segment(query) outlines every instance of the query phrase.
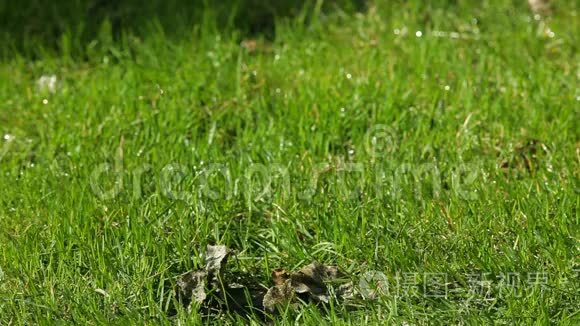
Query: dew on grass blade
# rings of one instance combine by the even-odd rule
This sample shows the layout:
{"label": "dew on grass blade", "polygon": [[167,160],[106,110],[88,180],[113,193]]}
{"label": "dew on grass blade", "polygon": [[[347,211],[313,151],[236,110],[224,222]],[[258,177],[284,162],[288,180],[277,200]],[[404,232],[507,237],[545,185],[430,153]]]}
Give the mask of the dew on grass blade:
{"label": "dew on grass blade", "polygon": [[165,92],[159,84],[156,84],[156,86],[161,96],[162,95],[165,93]]}

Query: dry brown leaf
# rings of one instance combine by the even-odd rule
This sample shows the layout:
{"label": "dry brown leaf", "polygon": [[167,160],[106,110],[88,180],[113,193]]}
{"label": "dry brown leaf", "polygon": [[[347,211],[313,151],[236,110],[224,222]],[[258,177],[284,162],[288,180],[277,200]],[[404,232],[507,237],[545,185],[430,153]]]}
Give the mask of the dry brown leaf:
{"label": "dry brown leaf", "polygon": [[220,245],[216,246],[208,245],[206,252],[206,270],[208,273],[219,274],[221,273],[223,267],[226,263],[228,257],[231,252],[226,246]]}
{"label": "dry brown leaf", "polygon": [[247,53],[252,54],[264,53],[268,53],[272,52],[272,45],[269,43],[262,40],[250,39],[244,39],[240,44],[241,47],[247,51]]}
{"label": "dry brown leaf", "polygon": [[339,270],[336,267],[323,265],[316,262],[314,262],[304,267],[298,272],[291,275],[292,283],[297,293],[310,293],[317,301],[328,302],[328,296],[327,294],[328,290],[325,282],[336,279]]}
{"label": "dry brown leaf", "polygon": [[206,291],[207,281],[207,272],[203,271],[195,271],[184,274],[181,277],[177,282],[178,289],[177,290],[178,296],[178,300],[185,306],[189,309],[191,308],[190,303],[194,302],[198,304],[202,304],[207,297]]}
{"label": "dry brown leaf", "polygon": [[205,270],[201,271],[192,271],[182,275],[177,282],[177,292],[179,301],[186,307],[191,308],[190,303],[194,302],[198,304],[202,304],[207,299],[208,287],[210,283],[212,288],[220,288],[219,283],[221,279],[222,269],[226,262],[230,251],[226,246],[214,246],[208,245],[206,251],[206,261]]}
{"label": "dry brown leaf", "polygon": [[274,286],[269,289],[265,295],[263,301],[263,306],[265,310],[271,313],[275,311],[276,306],[289,303],[295,298],[295,290],[290,279],[287,279],[286,281],[279,285]]}
{"label": "dry brown leaf", "polygon": [[246,39],[248,40],[243,40],[240,45],[241,45],[241,47],[245,49],[249,52],[253,52],[257,50],[258,45],[257,41],[252,39]]}
{"label": "dry brown leaf", "polygon": [[290,278],[290,274],[285,270],[280,268],[278,268],[272,271],[272,280],[275,286],[276,285],[282,285],[286,280]]}

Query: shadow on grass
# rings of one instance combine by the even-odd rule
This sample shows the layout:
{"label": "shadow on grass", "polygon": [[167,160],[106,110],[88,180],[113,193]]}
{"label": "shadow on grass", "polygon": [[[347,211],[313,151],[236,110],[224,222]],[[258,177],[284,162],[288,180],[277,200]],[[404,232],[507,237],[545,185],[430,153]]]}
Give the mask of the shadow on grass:
{"label": "shadow on grass", "polygon": [[6,1],[0,4],[0,39],[5,46],[2,54],[20,53],[25,56],[35,56],[44,50],[58,50],[64,46],[73,47],[78,52],[83,52],[82,48],[102,34],[105,25],[105,32],[110,33],[113,40],[117,40],[125,34],[145,37],[152,28],[161,30],[169,38],[182,36],[192,32],[195,28],[208,29],[219,32],[239,31],[243,37],[260,35],[271,39],[275,33],[275,19],[292,18],[302,13],[311,14],[320,3],[322,12],[337,10],[349,12],[361,11],[365,8],[365,0],[328,0],[324,1],[294,0],[267,1],[263,0],[164,0],[141,1],[133,0],[80,0],[58,1],[24,0],[22,1]]}

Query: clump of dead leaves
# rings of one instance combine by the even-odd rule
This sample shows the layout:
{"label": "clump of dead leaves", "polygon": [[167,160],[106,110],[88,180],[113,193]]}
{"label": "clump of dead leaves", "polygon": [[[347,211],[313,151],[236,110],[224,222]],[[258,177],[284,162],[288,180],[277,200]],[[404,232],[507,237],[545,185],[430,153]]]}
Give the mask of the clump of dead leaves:
{"label": "clump of dead leaves", "polygon": [[216,246],[209,245],[206,251],[205,268],[188,272],[178,277],[176,292],[178,301],[190,311],[194,309],[201,309],[209,313],[230,312],[239,313],[245,315],[272,316],[281,308],[291,307],[296,308],[305,303],[311,303],[323,305],[333,300],[344,302],[355,298],[353,284],[346,279],[335,266],[328,266],[315,262],[307,265],[295,272],[289,272],[283,269],[279,268],[272,271],[272,283],[270,287],[261,286],[254,282],[248,282],[243,285],[226,278],[225,268],[228,258],[233,252],[226,247],[220,245]]}

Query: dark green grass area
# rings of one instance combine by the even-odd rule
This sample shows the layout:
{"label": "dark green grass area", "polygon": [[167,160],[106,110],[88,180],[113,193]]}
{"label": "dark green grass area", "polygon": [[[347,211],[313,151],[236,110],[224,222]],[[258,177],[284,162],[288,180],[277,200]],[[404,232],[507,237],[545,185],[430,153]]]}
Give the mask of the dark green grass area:
{"label": "dark green grass area", "polygon": [[[534,17],[523,1],[385,2],[349,3],[345,1],[291,4],[280,9],[255,9],[239,1],[229,16],[208,1],[179,7],[180,1],[170,1],[167,8],[151,4],[115,20],[107,9],[79,28],[87,4],[81,1],[67,8],[77,15],[59,25],[42,18],[48,26],[18,25],[14,4],[3,3],[4,24],[0,82],[0,324],[63,323],[92,324],[249,322],[234,314],[207,315],[183,310],[174,300],[176,276],[203,265],[202,254],[207,244],[224,244],[237,251],[229,272],[250,275],[267,287],[274,267],[294,270],[314,260],[339,266],[356,284],[367,271],[382,272],[389,281],[388,293],[350,310],[336,302],[322,308],[310,305],[276,316],[275,323],[338,324],[577,324],[579,295],[578,226],[579,188],[580,14],[577,2],[558,2],[550,17]],[[54,91],[38,80],[56,76]],[[48,17],[58,17],[61,10],[41,11]],[[27,26],[47,33],[29,34]]]}

